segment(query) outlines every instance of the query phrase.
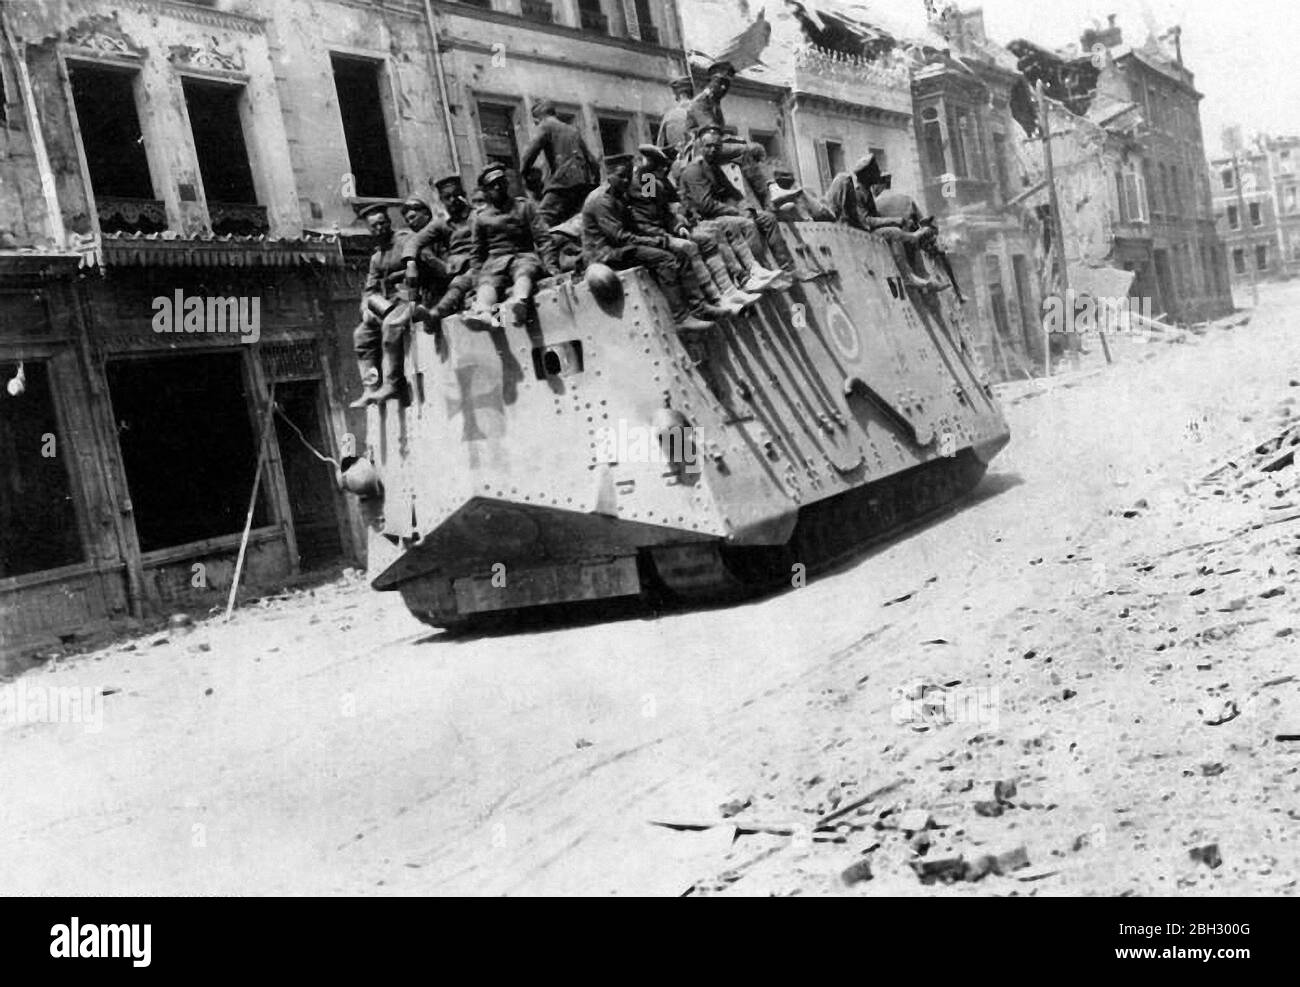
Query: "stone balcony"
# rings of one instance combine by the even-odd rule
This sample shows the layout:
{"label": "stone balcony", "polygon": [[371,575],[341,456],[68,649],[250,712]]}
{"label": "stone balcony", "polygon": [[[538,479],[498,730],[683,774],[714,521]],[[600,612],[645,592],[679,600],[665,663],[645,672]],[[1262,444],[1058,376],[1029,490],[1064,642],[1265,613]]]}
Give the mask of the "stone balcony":
{"label": "stone balcony", "polygon": [[888,61],[880,60],[874,61],[821,48],[811,44],[801,44],[794,49],[794,78],[792,88],[796,93],[822,97],[834,101],[910,116],[912,112],[910,69],[902,60]]}

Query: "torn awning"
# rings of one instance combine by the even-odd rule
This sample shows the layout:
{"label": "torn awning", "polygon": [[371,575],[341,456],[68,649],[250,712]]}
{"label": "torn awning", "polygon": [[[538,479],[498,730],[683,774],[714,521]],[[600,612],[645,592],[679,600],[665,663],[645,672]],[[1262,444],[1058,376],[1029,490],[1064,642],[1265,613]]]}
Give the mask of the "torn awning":
{"label": "torn awning", "polygon": [[294,239],[248,236],[181,238],[177,237],[165,238],[166,234],[109,234],[101,240],[105,265],[197,267],[264,267],[341,266],[343,262],[339,239],[332,237],[313,237]]}

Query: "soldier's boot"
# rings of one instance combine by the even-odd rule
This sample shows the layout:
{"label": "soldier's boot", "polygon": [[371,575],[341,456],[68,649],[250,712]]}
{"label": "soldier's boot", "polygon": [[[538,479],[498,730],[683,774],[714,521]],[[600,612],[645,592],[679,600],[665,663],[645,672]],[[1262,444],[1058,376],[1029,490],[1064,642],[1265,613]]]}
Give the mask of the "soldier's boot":
{"label": "soldier's boot", "polygon": [[715,323],[698,317],[694,314],[680,283],[674,279],[661,275],[660,284],[669,305],[671,315],[678,328],[684,330],[704,330],[713,328]]}
{"label": "soldier's boot", "polygon": [[529,300],[532,293],[533,281],[531,277],[526,276],[515,279],[511,292],[502,306],[503,311],[508,312],[515,323],[522,326],[526,323],[529,307]]}
{"label": "soldier's boot", "polygon": [[382,365],[383,371],[383,381],[379,388],[371,395],[370,403],[380,404],[392,398],[403,398],[405,389],[404,367],[404,348],[402,340],[392,343],[384,342]]}
{"label": "soldier's boot", "polygon": [[372,398],[379,385],[380,379],[380,372],[372,360],[366,360],[358,359],[358,369],[363,388],[361,396],[349,404],[349,408],[362,409],[372,402]]}
{"label": "soldier's boot", "polygon": [[747,292],[754,293],[776,290],[771,285],[780,278],[780,272],[768,269],[759,263],[744,236],[738,235],[730,242],[738,260],[745,269],[745,279],[740,286]]}
{"label": "soldier's boot", "polygon": [[710,317],[717,318],[741,314],[745,306],[733,300],[725,298],[717,286],[710,268],[697,251],[690,256],[690,278],[705,303],[711,306],[717,313]]}
{"label": "soldier's boot", "polygon": [[501,327],[493,311],[497,301],[497,293],[494,285],[488,284],[482,284],[476,290],[474,304],[462,318],[469,328],[479,330],[486,330]]}
{"label": "soldier's boot", "polygon": [[742,311],[756,303],[761,298],[759,294],[746,292],[735,283],[719,251],[701,259],[721,300],[725,303],[739,306]]}

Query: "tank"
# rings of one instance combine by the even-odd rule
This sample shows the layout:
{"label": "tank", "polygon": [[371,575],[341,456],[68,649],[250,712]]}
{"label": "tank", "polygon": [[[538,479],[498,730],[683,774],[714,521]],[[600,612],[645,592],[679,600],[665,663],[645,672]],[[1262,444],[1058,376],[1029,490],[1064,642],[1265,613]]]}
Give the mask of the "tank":
{"label": "tank", "polygon": [[542,283],[529,323],[492,331],[471,330],[452,317],[437,334],[413,332],[405,362],[410,401],[369,408],[364,463],[371,533],[372,587],[398,593],[419,620],[444,628],[540,607],[639,597],[691,602],[724,600],[787,584],[931,516],[973,488],[1010,435],[966,328],[958,290],[917,289],[884,239],[843,225],[805,222],[781,225],[800,270],[795,284],[707,331],[678,332],[654,276],[640,268],[618,274],[619,291],[594,296],[585,281],[566,278]]}

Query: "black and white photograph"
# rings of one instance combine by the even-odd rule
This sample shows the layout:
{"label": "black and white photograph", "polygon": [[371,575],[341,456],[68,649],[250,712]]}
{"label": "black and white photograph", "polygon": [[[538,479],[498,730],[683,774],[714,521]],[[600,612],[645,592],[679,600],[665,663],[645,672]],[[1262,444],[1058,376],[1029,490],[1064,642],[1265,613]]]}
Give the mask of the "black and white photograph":
{"label": "black and white photograph", "polygon": [[[1300,16],[1276,0],[351,0],[0,0],[0,897],[34,899],[513,897],[1274,898],[1300,895]],[[1251,959],[1250,924],[1224,900],[1211,911],[1148,910],[1093,937],[1114,969],[1132,957],[1168,958],[1227,962]],[[147,968],[160,932],[66,911],[28,952]]]}

